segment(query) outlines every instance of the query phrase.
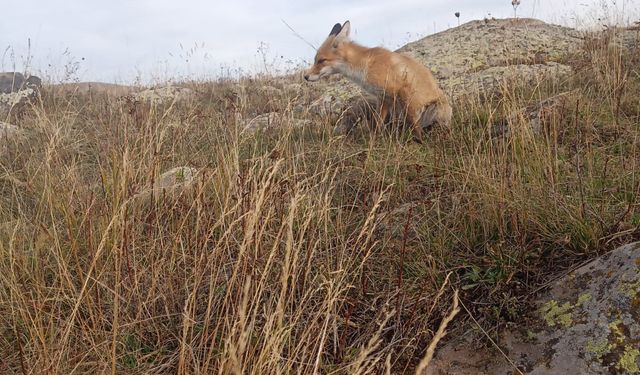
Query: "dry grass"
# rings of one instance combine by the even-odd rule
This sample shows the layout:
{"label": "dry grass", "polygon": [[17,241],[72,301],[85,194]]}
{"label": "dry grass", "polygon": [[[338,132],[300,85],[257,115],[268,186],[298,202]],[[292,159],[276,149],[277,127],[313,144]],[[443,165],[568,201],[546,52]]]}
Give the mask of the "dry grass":
{"label": "dry grass", "polygon": [[[0,372],[21,374],[124,373],[232,373],[237,374],[323,373],[327,374],[410,373],[415,369],[449,310],[452,289],[440,290],[448,273],[463,302],[489,333],[496,324],[515,320],[526,309],[530,294],[552,276],[618,245],[639,237],[639,103],[640,76],[638,56],[593,42],[575,59],[576,75],[567,81],[542,82],[535,87],[509,84],[499,97],[486,101],[471,97],[457,103],[452,129],[433,129],[424,145],[364,131],[348,138],[331,136],[334,119],[308,115],[313,125],[294,129],[285,116],[281,128],[256,134],[242,133],[236,125],[236,112],[247,118],[266,111],[288,112],[309,93],[285,91],[268,94],[262,89],[271,79],[191,84],[200,97],[193,103],[158,108],[104,98],[44,92],[41,103],[19,121],[27,135],[7,142],[0,159]],[[183,165],[201,169],[196,184],[180,193],[136,199],[164,170]],[[505,120],[515,110],[567,90],[572,92],[568,104],[545,121],[542,134],[535,136],[521,116]],[[500,122],[509,128],[509,137],[491,136]]]}

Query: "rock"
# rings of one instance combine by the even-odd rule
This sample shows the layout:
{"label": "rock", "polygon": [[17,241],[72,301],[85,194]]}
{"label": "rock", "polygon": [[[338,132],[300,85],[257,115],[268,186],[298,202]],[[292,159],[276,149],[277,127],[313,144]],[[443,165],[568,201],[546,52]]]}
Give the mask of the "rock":
{"label": "rock", "polygon": [[188,167],[177,167],[165,172],[160,176],[156,182],[156,188],[162,189],[166,189],[173,188],[177,186],[184,186],[192,183],[198,171],[194,168]]}
{"label": "rock", "polygon": [[161,197],[176,197],[189,190],[194,184],[199,173],[197,169],[189,167],[175,167],[161,174],[155,181],[153,187],[144,190],[136,195],[135,198],[145,200],[152,196],[157,199]]}
{"label": "rock", "polygon": [[[498,344],[501,348],[522,373],[534,375],[569,374],[640,374],[640,243],[633,243],[619,248],[591,262],[553,283],[548,291],[541,296],[535,304],[537,308],[529,314],[526,325],[508,329],[501,333]],[[426,374],[470,374],[513,374],[513,367],[500,354],[488,349],[474,347],[467,335],[452,340],[438,351]]]}
{"label": "rock", "polygon": [[315,100],[308,106],[307,110],[311,113],[321,116],[339,115],[346,109],[345,102],[338,97],[331,94],[324,94],[319,98]]}
{"label": "rock", "polygon": [[508,137],[514,127],[523,122],[527,124],[529,129],[533,134],[538,136],[553,130],[549,128],[553,121],[557,121],[565,114],[568,107],[572,105],[572,101],[575,95],[575,91],[567,91],[548,98],[532,106],[524,108],[509,116],[506,120],[492,128],[492,136],[495,137],[503,136]]}
{"label": "rock", "polygon": [[571,73],[571,68],[563,63],[566,57],[580,48],[582,44],[582,34],[573,29],[549,24],[533,19],[490,19],[492,20],[473,21],[452,29],[429,36],[400,48],[398,52],[409,54],[425,64],[430,68],[443,87],[454,99],[465,94],[476,95],[480,92],[486,94],[498,91],[503,81],[521,78],[531,81],[547,77],[561,77]]}
{"label": "rock", "polygon": [[173,86],[163,86],[165,87],[152,88],[133,94],[133,99],[149,103],[153,105],[169,105],[175,103],[192,101],[195,97],[195,92],[191,89],[183,87]]}
{"label": "rock", "polygon": [[[257,116],[243,124],[243,131],[252,133],[269,129],[281,128],[286,126],[297,127],[303,127],[311,124],[311,120],[285,116],[277,112],[269,112]],[[240,118],[240,123],[243,123]]]}
{"label": "rock", "polygon": [[41,79],[36,76],[29,76],[27,79],[22,73],[16,72],[7,72],[3,73],[0,73],[0,92],[5,94],[17,92],[25,89],[30,88],[37,91],[41,88],[42,84]]}
{"label": "rock", "polygon": [[0,119],[5,119],[11,114],[19,114],[30,100],[36,98],[41,87],[41,79],[35,76],[31,76],[25,79],[23,74],[16,72],[9,72],[7,73],[0,73]]}
{"label": "rock", "polygon": [[261,93],[266,95],[272,98],[282,96],[283,92],[283,90],[279,88],[269,85],[265,85],[260,88]]}
{"label": "rock", "polygon": [[277,112],[269,112],[257,116],[248,121],[243,127],[244,131],[253,132],[266,129],[280,126],[284,118]]}
{"label": "rock", "polygon": [[11,138],[20,134],[20,130],[17,126],[4,122],[0,121],[0,140],[7,139]]}

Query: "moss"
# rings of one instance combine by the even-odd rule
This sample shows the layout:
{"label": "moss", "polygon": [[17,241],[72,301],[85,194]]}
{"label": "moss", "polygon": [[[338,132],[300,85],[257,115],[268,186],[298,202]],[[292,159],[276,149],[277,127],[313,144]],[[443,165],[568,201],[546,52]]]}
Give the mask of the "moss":
{"label": "moss", "polygon": [[640,373],[640,369],[637,362],[640,355],[640,350],[633,348],[629,345],[627,345],[624,352],[617,363],[616,368],[621,371],[624,371],[631,374],[635,374]]}

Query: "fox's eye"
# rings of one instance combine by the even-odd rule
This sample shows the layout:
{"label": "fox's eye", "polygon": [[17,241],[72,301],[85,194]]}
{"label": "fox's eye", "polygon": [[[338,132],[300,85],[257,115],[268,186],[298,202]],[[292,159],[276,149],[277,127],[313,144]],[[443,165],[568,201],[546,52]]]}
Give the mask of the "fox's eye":
{"label": "fox's eye", "polygon": [[318,60],[318,64],[322,64],[326,62],[326,59],[322,58]]}

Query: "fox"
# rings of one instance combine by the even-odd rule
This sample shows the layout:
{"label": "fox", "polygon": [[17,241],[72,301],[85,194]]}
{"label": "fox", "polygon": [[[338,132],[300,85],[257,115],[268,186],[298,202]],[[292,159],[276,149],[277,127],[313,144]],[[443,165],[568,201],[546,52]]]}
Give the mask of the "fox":
{"label": "fox", "polygon": [[409,56],[380,47],[368,48],[351,41],[350,36],[351,25],[348,20],[342,24],[336,23],[325,40],[316,51],[313,65],[304,72],[304,79],[310,83],[335,74],[340,74],[360,86],[363,90],[377,98],[379,107],[378,128],[384,124],[391,110],[396,110],[398,103],[405,111],[406,119],[411,126],[415,137],[420,143],[423,138],[423,129],[436,125],[448,127],[452,116],[452,109],[447,96],[439,86],[430,69]]}

